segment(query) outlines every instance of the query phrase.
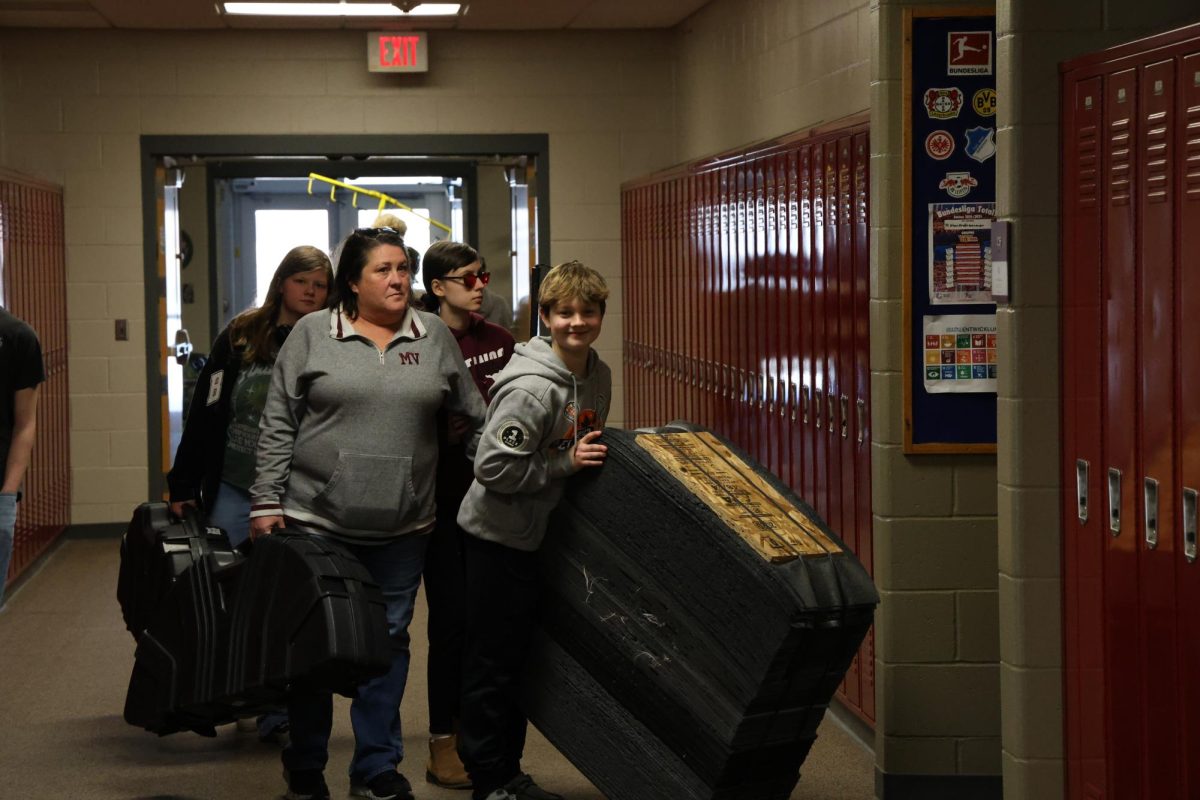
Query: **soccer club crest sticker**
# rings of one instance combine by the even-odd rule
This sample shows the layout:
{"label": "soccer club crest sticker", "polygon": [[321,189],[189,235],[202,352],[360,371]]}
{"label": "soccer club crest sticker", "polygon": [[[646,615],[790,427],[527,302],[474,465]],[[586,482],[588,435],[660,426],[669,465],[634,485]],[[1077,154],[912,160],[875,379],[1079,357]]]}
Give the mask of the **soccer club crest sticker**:
{"label": "soccer club crest sticker", "polygon": [[974,188],[978,186],[978,180],[972,177],[970,172],[965,171],[947,172],[944,179],[939,182],[938,189],[946,191],[949,196],[958,199],[965,197]]}
{"label": "soccer club crest sticker", "polygon": [[966,130],[964,151],[967,156],[976,161],[982,163],[991,158],[996,153],[995,132],[994,128],[978,126]]}
{"label": "soccer club crest sticker", "polygon": [[938,160],[945,160],[955,151],[955,143],[953,138],[946,130],[935,130],[926,137],[925,144],[925,149],[928,156],[933,159]]}
{"label": "soccer club crest sticker", "polygon": [[510,449],[519,450],[527,440],[528,436],[523,426],[515,420],[509,420],[502,424],[499,431],[498,438],[501,444]]}
{"label": "soccer club crest sticker", "polygon": [[926,90],[923,97],[923,103],[929,118],[939,120],[953,119],[958,117],[964,102],[964,96],[962,91],[954,86],[945,88],[931,88]]}
{"label": "soccer club crest sticker", "polygon": [[972,107],[977,114],[982,117],[990,117],[995,115],[997,107],[997,94],[995,90],[991,88],[982,88],[975,92],[972,98]]}

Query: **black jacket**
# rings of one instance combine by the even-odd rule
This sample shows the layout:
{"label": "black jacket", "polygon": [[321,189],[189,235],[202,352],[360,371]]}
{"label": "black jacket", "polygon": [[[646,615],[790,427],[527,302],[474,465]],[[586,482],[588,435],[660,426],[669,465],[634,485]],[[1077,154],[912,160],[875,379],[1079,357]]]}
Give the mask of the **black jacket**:
{"label": "black jacket", "polygon": [[[217,495],[223,467],[231,398],[243,361],[244,345],[233,345],[228,326],[215,339],[207,362],[198,377],[173,465],[167,476],[170,502],[195,500],[205,513],[210,512]],[[275,328],[277,351],[291,329],[288,325]]]}

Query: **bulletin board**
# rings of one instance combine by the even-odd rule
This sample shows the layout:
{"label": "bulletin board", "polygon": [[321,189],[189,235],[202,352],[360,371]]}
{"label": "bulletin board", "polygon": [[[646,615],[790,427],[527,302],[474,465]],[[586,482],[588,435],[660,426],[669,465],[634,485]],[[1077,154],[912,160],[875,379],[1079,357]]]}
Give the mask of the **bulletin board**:
{"label": "bulletin board", "polygon": [[996,95],[995,20],[993,9],[934,8],[905,10],[904,71],[904,321],[905,453],[996,452],[996,387],[998,374],[996,308],[992,298],[991,224],[995,216],[996,184]]}

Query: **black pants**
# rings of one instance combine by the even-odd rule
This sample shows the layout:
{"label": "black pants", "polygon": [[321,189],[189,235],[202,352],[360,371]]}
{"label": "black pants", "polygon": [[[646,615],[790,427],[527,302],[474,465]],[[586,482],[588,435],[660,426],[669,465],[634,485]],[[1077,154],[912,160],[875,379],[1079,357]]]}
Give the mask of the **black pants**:
{"label": "black pants", "polygon": [[480,800],[518,775],[526,737],[527,720],[521,705],[521,682],[535,624],[540,585],[537,554],[514,549],[465,534],[463,540],[466,558],[467,620],[459,752],[474,784],[474,800]]}
{"label": "black pants", "polygon": [[440,514],[430,540],[423,574],[428,611],[427,633],[429,644],[427,670],[429,718],[430,734],[449,734],[455,732],[459,718],[466,623],[465,566],[462,540],[465,536],[454,520],[457,509],[456,505],[444,517]]}

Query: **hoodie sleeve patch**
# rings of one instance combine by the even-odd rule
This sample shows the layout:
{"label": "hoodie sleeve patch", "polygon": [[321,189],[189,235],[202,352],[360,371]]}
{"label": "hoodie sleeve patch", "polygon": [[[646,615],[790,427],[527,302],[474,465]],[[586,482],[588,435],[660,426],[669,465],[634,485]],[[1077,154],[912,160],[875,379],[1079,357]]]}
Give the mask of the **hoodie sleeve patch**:
{"label": "hoodie sleeve patch", "polygon": [[209,389],[206,401],[206,406],[211,406],[218,402],[220,398],[223,384],[224,370],[217,370],[210,375]]}
{"label": "hoodie sleeve patch", "polygon": [[514,450],[523,450],[525,445],[530,439],[529,433],[524,425],[515,419],[508,419],[497,427],[497,437],[500,444],[507,448]]}

